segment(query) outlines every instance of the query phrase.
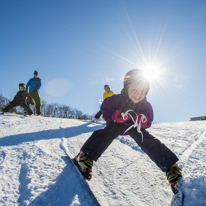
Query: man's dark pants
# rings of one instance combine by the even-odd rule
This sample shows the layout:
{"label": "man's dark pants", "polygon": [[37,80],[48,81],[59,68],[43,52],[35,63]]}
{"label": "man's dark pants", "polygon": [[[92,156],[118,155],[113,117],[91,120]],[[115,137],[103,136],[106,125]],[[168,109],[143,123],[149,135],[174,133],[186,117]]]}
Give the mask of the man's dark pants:
{"label": "man's dark pants", "polygon": [[[39,93],[29,92],[29,94],[35,102],[36,112],[37,114],[41,114],[41,103],[39,95]],[[29,107],[30,103],[29,100],[27,98],[27,104]]]}
{"label": "man's dark pants", "polygon": [[101,109],[94,117],[94,118],[99,119],[102,114]]}

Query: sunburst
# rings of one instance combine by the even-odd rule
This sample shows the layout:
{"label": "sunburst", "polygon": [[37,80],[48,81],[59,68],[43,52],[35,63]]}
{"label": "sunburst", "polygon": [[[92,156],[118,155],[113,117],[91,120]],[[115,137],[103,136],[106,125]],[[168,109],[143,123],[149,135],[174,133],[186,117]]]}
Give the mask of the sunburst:
{"label": "sunburst", "polygon": [[143,69],[145,78],[146,78],[151,81],[158,80],[159,74],[160,76],[160,71],[158,67],[155,65],[151,64],[149,65],[148,65],[142,68]]}

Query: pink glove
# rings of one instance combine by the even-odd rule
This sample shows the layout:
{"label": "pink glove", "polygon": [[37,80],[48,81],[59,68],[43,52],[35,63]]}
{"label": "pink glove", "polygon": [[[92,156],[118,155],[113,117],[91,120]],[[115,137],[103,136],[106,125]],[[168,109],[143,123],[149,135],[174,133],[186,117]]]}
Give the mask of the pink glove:
{"label": "pink glove", "polygon": [[124,119],[121,114],[122,112],[122,110],[119,110],[113,114],[112,117],[112,121],[118,123],[122,123],[128,120],[129,118],[129,116],[128,115],[124,116]]}

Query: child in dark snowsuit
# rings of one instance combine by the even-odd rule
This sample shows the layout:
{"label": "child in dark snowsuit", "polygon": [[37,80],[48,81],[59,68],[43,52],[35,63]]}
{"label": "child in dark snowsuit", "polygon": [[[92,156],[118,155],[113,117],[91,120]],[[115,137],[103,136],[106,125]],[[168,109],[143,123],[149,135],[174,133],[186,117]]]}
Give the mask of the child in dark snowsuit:
{"label": "child in dark snowsuit", "polygon": [[93,164],[93,160],[97,161],[98,159],[112,142],[119,135],[122,130],[133,138],[140,147],[163,172],[166,172],[167,178],[174,192],[176,183],[180,181],[182,177],[181,170],[176,163],[178,160],[177,156],[168,148],[156,138],[147,132],[146,129],[150,127],[153,120],[153,110],[151,104],[146,100],[146,96],[149,90],[149,81],[145,78],[142,70],[134,69],[127,73],[124,79],[124,87],[121,92],[121,94],[114,95],[105,99],[101,107],[103,116],[108,125],[103,129],[95,131],[85,143],[82,147],[80,153],[75,158],[80,170],[85,177],[89,179],[91,178],[91,172]]}
{"label": "child in dark snowsuit", "polygon": [[10,103],[10,104],[3,109],[3,115],[6,111],[7,112],[13,108],[17,106],[19,106],[23,107],[26,112],[30,115],[34,114],[33,113],[29,106],[26,105],[26,97],[30,103],[33,104],[34,104],[33,100],[32,99],[28,93],[28,92],[25,91],[25,84],[21,83],[19,85],[19,90],[21,91],[17,92],[17,93],[13,100]]}

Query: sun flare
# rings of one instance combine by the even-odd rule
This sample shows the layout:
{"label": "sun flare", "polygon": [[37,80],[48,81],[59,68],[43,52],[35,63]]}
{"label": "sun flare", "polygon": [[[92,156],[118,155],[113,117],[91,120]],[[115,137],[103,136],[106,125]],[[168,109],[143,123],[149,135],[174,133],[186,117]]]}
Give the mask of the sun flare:
{"label": "sun flare", "polygon": [[150,81],[157,80],[159,75],[159,71],[157,67],[153,65],[149,65],[143,68],[145,78],[149,79]]}

